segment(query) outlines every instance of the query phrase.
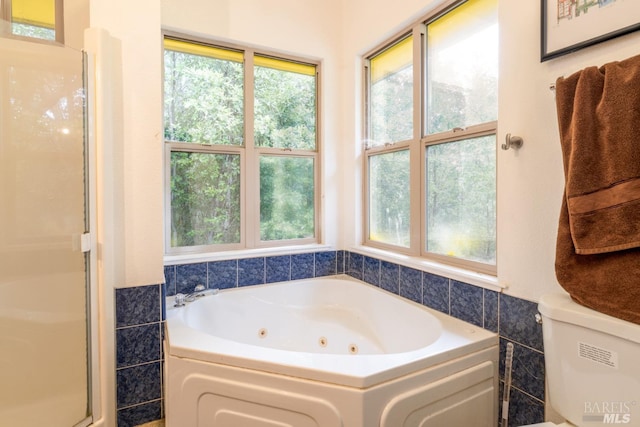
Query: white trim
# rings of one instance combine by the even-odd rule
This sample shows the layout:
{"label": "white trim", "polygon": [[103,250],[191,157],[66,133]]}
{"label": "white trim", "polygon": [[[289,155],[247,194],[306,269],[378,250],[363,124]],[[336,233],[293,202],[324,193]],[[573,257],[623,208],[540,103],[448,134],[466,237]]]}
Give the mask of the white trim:
{"label": "white trim", "polygon": [[[165,31],[162,37],[181,40],[187,43],[200,43],[220,48],[237,50],[243,53],[243,71],[244,103],[243,107],[244,137],[242,145],[201,144],[164,140],[164,243],[165,265],[175,259],[188,261],[202,259],[225,259],[242,257],[244,253],[252,253],[254,249],[274,248],[276,253],[283,253],[283,248],[317,243],[321,241],[322,196],[321,171],[322,166],[321,147],[321,126],[320,61],[271,53],[245,46],[229,46],[225,43],[185,36]],[[189,152],[200,152],[209,154],[236,153],[240,156],[240,242],[176,247],[171,246],[171,192],[170,187],[171,173],[170,162],[171,154],[176,151]],[[294,61],[315,67],[316,107],[316,145],[314,150],[304,149],[284,149],[255,146],[254,124],[255,72],[254,59],[257,55],[285,61]],[[260,237],[260,157],[273,156],[312,158],[314,167],[314,236],[306,238],[262,241]],[[220,251],[225,251],[224,255],[218,255]]]}
{"label": "white trim", "polygon": [[308,245],[303,245],[259,248],[227,251],[204,253],[196,253],[181,255],[165,255],[164,260],[164,265],[167,266],[203,262],[241,259],[257,257],[274,256],[335,250],[335,248],[329,245],[319,244],[310,244]]}
{"label": "white trim", "polygon": [[498,277],[460,268],[414,256],[402,254],[365,246],[355,246],[348,249],[350,251],[408,267],[438,275],[480,287],[499,292],[505,287],[499,284]]}
{"label": "white trim", "polygon": [[[452,271],[472,271],[479,268],[486,275],[493,275],[497,270],[497,250],[495,263],[491,264],[460,257],[450,257],[426,251],[427,221],[427,179],[426,151],[428,146],[452,142],[456,142],[494,134],[497,140],[497,120],[471,125],[465,128],[456,128],[432,134],[427,134],[426,94],[429,81],[428,75],[427,48],[425,39],[428,25],[442,18],[470,0],[447,0],[444,4],[430,12],[405,30],[401,31],[378,47],[361,57],[363,76],[363,91],[361,104],[363,113],[362,128],[366,144],[363,148],[362,162],[363,190],[362,199],[363,207],[361,228],[364,232],[360,243],[373,250],[391,250],[403,257],[413,259],[424,265],[442,266],[452,264],[446,269]],[[404,141],[400,141],[369,148],[371,104],[370,95],[371,90],[370,63],[372,58],[382,53],[409,37],[413,37],[413,139]],[[370,159],[376,155],[383,155],[404,149],[409,150],[409,188],[410,192],[409,227],[410,240],[409,247],[397,246],[393,243],[371,240],[370,235],[371,210],[370,203]],[[497,244],[497,213],[495,240]],[[496,185],[496,205],[497,203],[497,183]],[[495,158],[497,170],[497,152]]]}
{"label": "white trim", "polygon": [[92,303],[96,308],[97,322],[92,323],[92,332],[97,332],[92,337],[92,353],[97,359],[92,367],[93,411],[93,426],[108,426],[115,425],[116,410],[115,359],[115,312],[114,287],[123,277],[121,251],[117,244],[122,221],[116,212],[120,204],[116,202],[116,190],[122,181],[120,171],[114,165],[119,157],[118,135],[121,129],[114,125],[114,119],[118,114],[118,105],[121,82],[113,71],[117,64],[118,47],[114,39],[105,30],[94,28],[85,30],[85,49],[92,63],[92,72],[88,77],[93,87],[88,99],[93,109],[89,132],[94,134],[95,154],[95,214],[93,248],[92,252],[97,258],[97,266],[91,273],[96,275],[97,284],[92,295]]}
{"label": "white trim", "polygon": [[99,343],[101,325],[100,320],[98,262],[98,248],[96,234],[98,227],[97,203],[98,198],[97,169],[96,116],[96,57],[97,49],[94,45],[93,49],[83,49],[85,65],[83,63],[84,80],[86,117],[85,146],[85,160],[88,200],[88,205],[85,209],[88,220],[88,227],[87,232],[81,236],[82,251],[88,253],[88,266],[89,294],[88,303],[89,325],[88,342],[90,367],[89,378],[91,411],[90,424],[101,417],[103,409],[101,395],[104,389],[101,379],[101,373]]}

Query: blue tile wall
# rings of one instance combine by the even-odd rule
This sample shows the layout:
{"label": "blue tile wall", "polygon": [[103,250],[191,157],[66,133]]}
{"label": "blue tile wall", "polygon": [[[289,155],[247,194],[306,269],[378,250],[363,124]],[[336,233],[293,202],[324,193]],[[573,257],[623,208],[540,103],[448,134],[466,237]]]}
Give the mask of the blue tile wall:
{"label": "blue tile wall", "polygon": [[338,250],[336,256],[337,260],[336,265],[337,270],[337,274],[343,274],[345,273],[346,265],[346,256],[345,251],[341,250]]}
{"label": "blue tile wall", "polygon": [[[504,384],[504,359],[506,352],[506,344],[511,341],[514,345],[514,356],[512,369],[511,398],[509,409],[509,427],[544,422],[545,376],[541,326],[535,321],[538,304],[433,274],[390,263],[356,253],[345,252],[346,262],[346,274],[382,288],[439,311],[499,334],[500,338],[500,382],[501,386],[500,401]],[[399,284],[395,275],[396,266],[399,270]],[[395,287],[398,282],[399,290]]]}
{"label": "blue tile wall", "polygon": [[346,274],[416,302],[500,334],[500,402],[504,385],[504,360],[507,342],[514,343],[514,348],[509,413],[509,427],[544,421],[544,358],[541,326],[535,322],[538,304],[447,278],[353,252],[341,250],[179,265],[165,266],[165,286],[155,285],[116,290],[116,339],[118,426],[133,426],[163,418],[162,389],[162,322],[164,318],[164,296],[182,292],[190,292],[198,284],[221,289],[305,278]]}
{"label": "blue tile wall", "polygon": [[542,422],[544,418],[545,376],[543,345],[542,326],[536,322],[535,317],[538,312],[536,303],[502,294],[499,297],[498,320],[501,351],[501,381],[504,381],[504,358],[506,354],[506,346],[509,342],[514,345],[512,373],[512,381],[509,410],[509,426],[518,426],[523,424],[523,420],[530,419],[535,420],[530,422]]}
{"label": "blue tile wall", "polygon": [[[338,259],[336,251],[329,251],[325,252],[320,252],[315,254],[315,277],[328,276],[337,274],[338,270],[338,264],[337,266]],[[342,270],[344,272],[344,266]]]}
{"label": "blue tile wall", "polygon": [[399,295],[418,303],[423,303],[423,276],[421,271],[411,268],[403,266],[399,266]]}
{"label": "blue tile wall", "polygon": [[147,403],[132,407],[130,407],[118,410],[117,419],[117,427],[130,426],[134,427],[145,423],[155,421],[164,418],[161,400],[156,400]]}
{"label": "blue tile wall", "polygon": [[449,297],[450,295],[450,279],[425,272],[423,274],[423,304],[429,307],[450,315]]}
{"label": "blue tile wall", "polygon": [[311,278],[315,276],[315,253],[306,253],[304,254],[297,254],[291,255],[291,280],[297,280]]}
{"label": "blue tile wall", "polygon": [[483,289],[478,287],[467,284],[459,281],[451,280],[450,285],[450,314],[455,317],[480,327],[484,326],[484,299]]}
{"label": "blue tile wall", "polygon": [[[209,262],[207,265],[208,271],[207,282],[207,287],[211,289],[224,289],[236,287],[238,283],[238,260],[226,260],[222,261]],[[173,295],[173,293],[169,293],[169,295]]]}
{"label": "blue tile wall", "polygon": [[116,314],[116,328],[157,322],[161,321],[161,311],[160,286],[156,285],[117,289],[115,294]]}
{"label": "blue tile wall", "polygon": [[168,266],[164,267],[166,286],[166,294],[170,296],[180,292],[185,293],[192,292],[196,285],[201,284],[210,289],[222,289],[309,278],[328,276],[345,273],[345,251],[322,251],[320,252],[267,257],[262,257]]}
{"label": "blue tile wall", "polygon": [[380,286],[380,260],[368,256],[364,256],[363,262],[364,262],[363,276],[362,280],[368,283],[376,286]]}
{"label": "blue tile wall", "polygon": [[260,258],[250,258],[238,260],[238,286],[248,286],[260,284],[265,284],[265,257]]}
{"label": "blue tile wall", "polygon": [[207,282],[207,263],[195,263],[176,266],[176,293],[188,293],[193,292],[194,288],[199,285],[205,285]]}
{"label": "blue tile wall", "polygon": [[287,281],[291,279],[291,258],[290,254],[285,256],[266,257],[266,283],[272,283],[276,282]]}
{"label": "blue tile wall", "polygon": [[364,257],[363,255],[351,252],[347,252],[345,256],[347,257],[345,264],[345,273],[355,278],[360,280],[364,280]]}
{"label": "blue tile wall", "polygon": [[499,332],[498,327],[499,321],[498,308],[499,300],[500,293],[486,289],[483,289],[484,295],[483,299],[484,305],[484,328],[497,333]]}
{"label": "blue tile wall", "polygon": [[[508,416],[508,427],[524,426],[533,423],[543,422],[544,418],[544,402],[534,398],[523,392],[519,389],[512,386],[510,392]],[[500,397],[504,392],[504,384],[501,380],[500,387]],[[502,414],[502,409],[503,403],[500,399],[499,406],[499,413]]]}
{"label": "blue tile wall", "polygon": [[116,367],[121,368],[137,365],[153,361],[161,360],[161,323],[157,322],[144,325],[116,329],[116,340],[118,344],[116,354]]}
{"label": "blue tile wall", "polygon": [[380,261],[380,287],[385,290],[395,294],[399,294],[399,278],[400,266],[396,264],[385,261]]}
{"label": "blue tile wall", "polygon": [[512,362],[512,386],[517,388],[525,392],[532,397],[536,398],[541,401],[545,399],[544,380],[544,376],[545,370],[543,353],[517,343],[512,342],[506,339],[501,337],[500,342],[500,372],[504,372],[504,364],[507,344],[511,342],[514,346]]}
{"label": "blue tile wall", "polygon": [[[163,417],[162,391],[162,322],[164,318],[164,293],[162,284],[136,287],[115,289],[116,328],[115,332],[116,350],[116,391],[117,421],[119,427],[132,427],[159,419]],[[175,274],[172,278],[170,269],[167,282],[171,281],[171,286],[175,286]]]}
{"label": "blue tile wall", "polygon": [[530,347],[539,351],[543,351],[542,331],[541,325],[535,322],[535,316],[538,312],[536,303],[506,295],[500,295],[500,308],[499,312],[500,328],[501,335],[510,340]]}

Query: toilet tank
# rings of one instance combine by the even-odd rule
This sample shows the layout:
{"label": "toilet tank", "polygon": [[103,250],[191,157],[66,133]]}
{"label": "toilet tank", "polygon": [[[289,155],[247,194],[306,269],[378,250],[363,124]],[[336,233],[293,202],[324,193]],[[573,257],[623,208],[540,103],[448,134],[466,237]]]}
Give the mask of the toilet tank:
{"label": "toilet tank", "polygon": [[548,394],[548,399],[555,410],[567,420],[578,426],[593,426],[617,424],[631,426],[640,426],[640,325],[618,319],[595,311],[578,304],[565,294],[551,294],[542,296],[538,306],[543,322],[543,335]]}

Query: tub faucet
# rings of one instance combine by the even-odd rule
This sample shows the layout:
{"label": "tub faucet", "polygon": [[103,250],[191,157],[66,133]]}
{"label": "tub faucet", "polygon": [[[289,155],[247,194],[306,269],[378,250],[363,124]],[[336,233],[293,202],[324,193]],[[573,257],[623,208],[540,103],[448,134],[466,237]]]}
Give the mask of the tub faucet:
{"label": "tub faucet", "polygon": [[188,294],[178,293],[175,296],[174,307],[180,307],[184,306],[187,302],[191,302],[200,297],[204,296],[205,286],[200,284],[194,287],[194,291]]}

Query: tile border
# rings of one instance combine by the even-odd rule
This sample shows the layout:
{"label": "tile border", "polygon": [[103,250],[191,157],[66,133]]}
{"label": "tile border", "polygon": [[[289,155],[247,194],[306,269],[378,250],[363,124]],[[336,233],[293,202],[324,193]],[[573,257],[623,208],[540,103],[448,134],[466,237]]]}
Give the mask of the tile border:
{"label": "tile border", "polygon": [[[157,323],[161,325],[165,318],[164,298],[198,283],[210,288],[226,288],[267,283],[286,277],[290,280],[309,277],[320,277],[344,274],[379,287],[387,291],[445,313],[499,334],[502,348],[508,341],[513,342],[521,359],[514,365],[512,392],[515,402],[510,407],[510,420],[526,419],[528,423],[544,422],[544,374],[543,363],[542,332],[534,317],[538,307],[535,303],[488,289],[367,255],[345,250],[321,250],[310,252],[215,261],[165,265],[165,284],[148,286],[160,287],[161,303],[139,296],[149,291],[146,286],[116,289],[116,337],[123,329]],[[118,405],[118,422],[120,427],[155,421],[152,417],[163,416],[163,395],[160,389],[160,398],[139,402],[135,398],[127,397],[126,402],[137,402],[130,405]],[[120,366],[116,370],[125,376],[127,369],[142,365]],[[501,391],[504,385],[503,359],[500,363],[500,377]],[[161,359],[147,362],[163,365],[164,359],[160,351]],[[163,379],[160,371],[158,380],[161,388]],[[134,298],[138,303],[131,303],[130,298]]]}

